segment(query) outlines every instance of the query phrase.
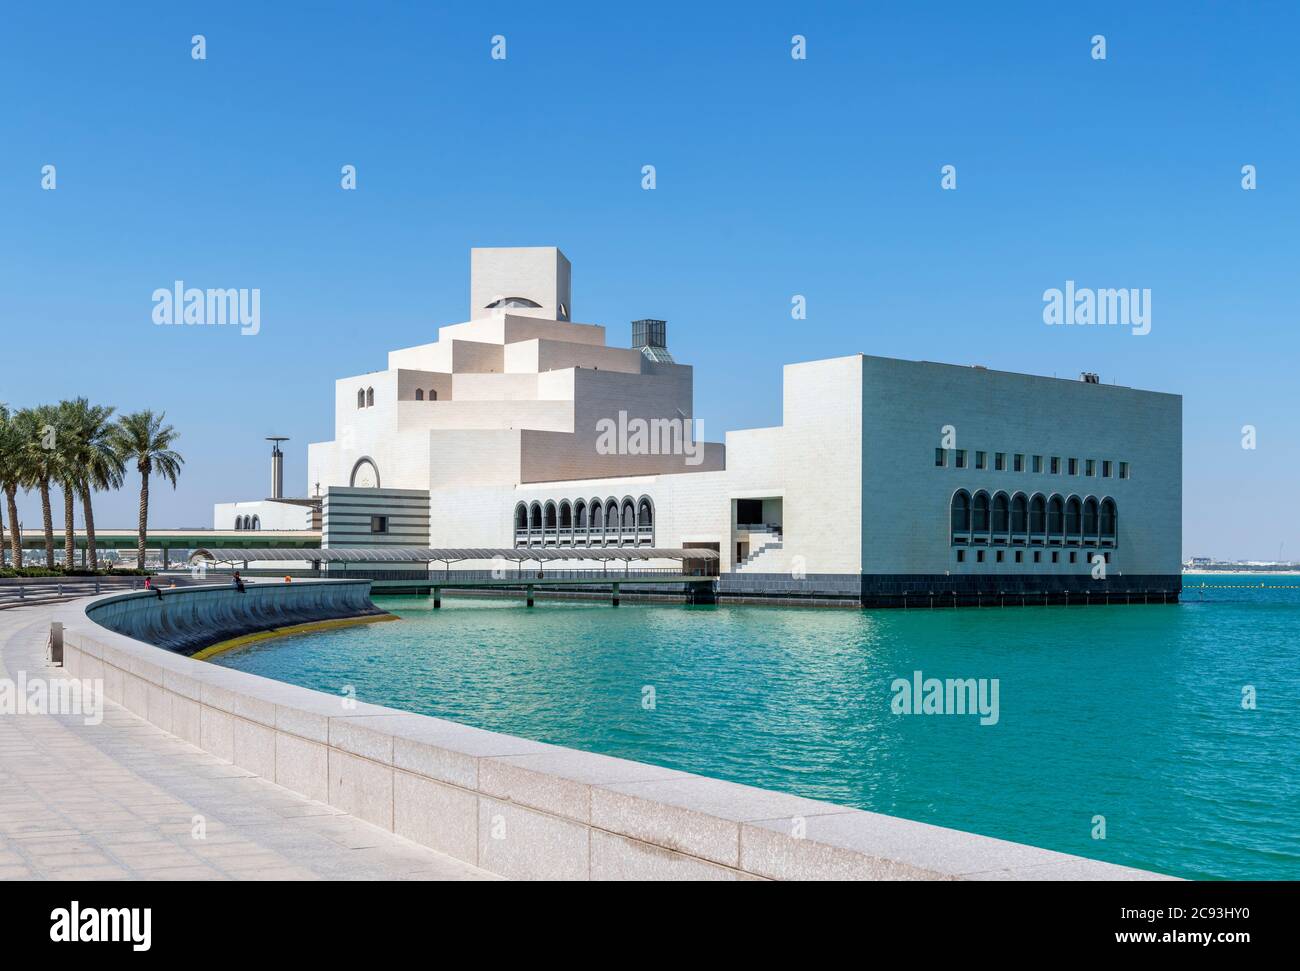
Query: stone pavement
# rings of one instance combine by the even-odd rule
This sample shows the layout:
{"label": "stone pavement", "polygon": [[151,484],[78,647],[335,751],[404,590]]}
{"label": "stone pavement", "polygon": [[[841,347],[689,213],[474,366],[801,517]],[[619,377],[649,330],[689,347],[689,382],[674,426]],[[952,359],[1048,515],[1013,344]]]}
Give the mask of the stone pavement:
{"label": "stone pavement", "polygon": [[[305,798],[218,759],[149,724],[114,703],[105,701],[103,723],[88,727],[81,716],[0,714],[0,879],[298,880],[332,879],[461,880],[495,878],[481,870],[398,837],[329,806]],[[58,678],[62,669],[48,667],[44,656],[51,608],[35,606],[0,611],[0,678]]]}

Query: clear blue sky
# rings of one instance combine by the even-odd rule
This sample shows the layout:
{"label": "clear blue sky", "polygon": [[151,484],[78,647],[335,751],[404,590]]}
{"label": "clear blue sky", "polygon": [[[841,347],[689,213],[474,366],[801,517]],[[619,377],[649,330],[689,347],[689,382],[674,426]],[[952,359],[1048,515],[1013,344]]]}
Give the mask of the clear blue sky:
{"label": "clear blue sky", "polygon": [[[603,4],[187,3],[8,5],[0,35],[0,399],[17,406],[82,394],[127,409],[160,408],[180,430],[187,464],[180,491],[154,490],[154,525],[210,525],[212,501],[265,493],[268,432],[289,435],[287,473],[293,492],[305,489],[305,443],[331,438],[333,379],[384,366],[386,350],[434,339],[436,326],[467,318],[468,248],[477,245],[559,245],[574,263],[574,318],[609,326],[611,342],[626,345],[631,318],[666,317],[673,354],[696,367],[696,410],[708,433],[779,423],[782,363],[860,352],[1071,376],[1087,368],[1112,381],[1185,395],[1185,552],[1300,559],[1296,490],[1300,450],[1295,434],[1300,137],[1296,6],[1290,3],[1046,4]],[[262,334],[153,326],[150,293],[178,278],[195,285],[262,289]],[[1048,328],[1042,321],[1042,292],[1072,278],[1082,286],[1151,288],[1154,325],[1144,338],[1120,328]],[[98,500],[101,525],[134,522],[134,475],[129,490]],[[957,165],[958,191],[939,190],[941,165]],[[339,168],[358,166],[359,191],[341,191]],[[807,296],[808,320],[790,320],[791,294]],[[1259,189],[1241,190],[1241,165],[1258,166]],[[207,61],[191,60],[190,35],[207,36]],[[641,165],[657,165],[658,189],[640,189]],[[1258,426],[1258,450],[1241,449],[1241,425]],[[788,56],[794,33],[807,35],[807,61]],[[508,59],[490,59],[491,35],[506,35]],[[57,165],[58,189],[40,190],[44,164]],[[1094,33],[1107,36],[1107,60],[1089,57]],[[40,517],[31,497],[21,505],[29,529]]]}

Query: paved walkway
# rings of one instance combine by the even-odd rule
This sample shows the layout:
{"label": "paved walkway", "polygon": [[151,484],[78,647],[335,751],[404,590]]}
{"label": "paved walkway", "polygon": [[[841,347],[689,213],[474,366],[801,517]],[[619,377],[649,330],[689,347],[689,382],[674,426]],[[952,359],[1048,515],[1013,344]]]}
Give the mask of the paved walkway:
{"label": "paved walkway", "polygon": [[[163,731],[107,700],[102,724],[88,727],[80,716],[0,714],[0,879],[392,879],[409,880],[492,879],[490,874],[405,840],[322,803],[309,800],[218,759]],[[0,611],[0,678],[58,678],[61,669],[48,667],[44,658],[51,608],[27,607]]]}

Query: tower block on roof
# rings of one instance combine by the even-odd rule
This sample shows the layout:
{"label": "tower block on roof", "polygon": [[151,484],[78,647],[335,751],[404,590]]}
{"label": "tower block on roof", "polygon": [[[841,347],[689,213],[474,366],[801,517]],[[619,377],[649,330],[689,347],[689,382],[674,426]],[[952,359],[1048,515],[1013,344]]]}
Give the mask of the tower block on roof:
{"label": "tower block on roof", "polygon": [[475,248],[471,250],[471,320],[493,316],[504,309],[520,315],[563,321],[571,320],[571,263],[557,247],[527,247],[523,248]]}

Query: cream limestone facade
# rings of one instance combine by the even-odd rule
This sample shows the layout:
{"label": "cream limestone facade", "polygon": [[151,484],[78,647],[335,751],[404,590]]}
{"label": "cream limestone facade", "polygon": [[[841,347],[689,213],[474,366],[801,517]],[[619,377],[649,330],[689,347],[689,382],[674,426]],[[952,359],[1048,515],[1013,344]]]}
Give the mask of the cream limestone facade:
{"label": "cream limestone facade", "polygon": [[[720,595],[765,598],[808,597],[870,604],[939,596],[961,603],[991,595],[1177,598],[1181,542],[1181,397],[1100,384],[858,355],[785,366],[782,425],[727,433],[724,444],[699,441],[693,428],[693,369],[674,362],[659,338],[634,349],[607,346],[604,326],[574,322],[569,261],[555,247],[471,250],[470,320],[441,327],[436,342],[390,351],[386,368],[335,382],[335,439],[308,448],[308,495],[345,494],[350,505],[369,489],[377,515],[391,494],[394,522],[408,523],[410,545],[486,548],[708,547],[720,553]],[[327,522],[322,545],[393,545],[391,536],[332,535]],[[1052,535],[1031,531],[1033,510],[1055,510],[1062,510]],[[412,496],[427,495],[428,517],[410,528]],[[663,322],[646,321],[642,334],[663,334]]]}

